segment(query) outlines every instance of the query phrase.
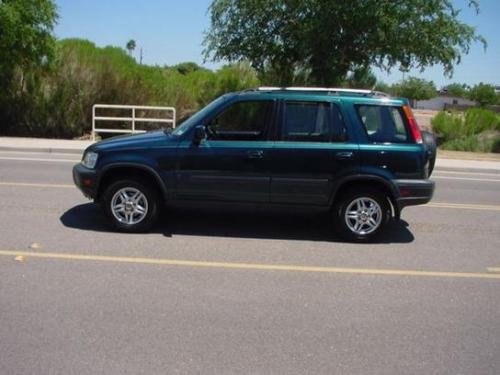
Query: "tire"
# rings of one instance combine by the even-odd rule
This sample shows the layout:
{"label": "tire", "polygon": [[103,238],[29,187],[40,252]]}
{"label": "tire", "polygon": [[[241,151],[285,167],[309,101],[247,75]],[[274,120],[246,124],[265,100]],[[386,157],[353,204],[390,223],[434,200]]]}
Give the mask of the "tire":
{"label": "tire", "polygon": [[134,180],[120,180],[110,184],[105,190],[101,200],[103,209],[111,224],[117,231],[135,233],[148,231],[157,220],[159,212],[159,197],[157,191],[150,186]]}
{"label": "tire", "polygon": [[[339,200],[334,209],[334,222],[336,231],[346,240],[356,242],[369,242],[376,238],[383,230],[388,221],[391,216],[391,208],[386,195],[375,189],[365,188],[345,193]],[[345,213],[349,210],[351,218]],[[358,231],[355,230],[357,225],[359,225]],[[364,210],[361,203],[365,204]],[[355,215],[352,213],[356,211]]]}
{"label": "tire", "polygon": [[429,161],[428,176],[429,177],[430,177],[433,171],[435,164],[437,151],[437,147],[436,138],[434,134],[430,132],[426,131],[421,131],[423,142],[427,149]]}

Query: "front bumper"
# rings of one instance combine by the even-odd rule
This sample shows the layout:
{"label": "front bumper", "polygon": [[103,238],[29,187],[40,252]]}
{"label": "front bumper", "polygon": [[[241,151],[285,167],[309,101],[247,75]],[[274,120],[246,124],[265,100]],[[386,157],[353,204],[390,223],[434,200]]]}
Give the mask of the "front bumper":
{"label": "front bumper", "polygon": [[414,205],[420,205],[428,203],[432,198],[434,192],[435,186],[434,181],[428,180],[395,180],[394,182],[399,194],[396,200],[397,205],[400,212],[404,207]]}
{"label": "front bumper", "polygon": [[84,167],[80,162],[73,167],[73,180],[75,184],[82,192],[87,198],[92,199],[96,198],[97,192],[97,174],[95,170],[92,170]]}

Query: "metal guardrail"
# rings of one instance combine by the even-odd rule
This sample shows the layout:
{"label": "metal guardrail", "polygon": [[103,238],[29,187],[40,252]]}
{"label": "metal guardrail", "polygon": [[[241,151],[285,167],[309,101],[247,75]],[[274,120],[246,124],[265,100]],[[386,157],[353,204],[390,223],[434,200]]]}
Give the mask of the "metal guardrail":
{"label": "metal guardrail", "polygon": [[[176,122],[176,111],[174,107],[141,106],[129,105],[118,105],[96,104],[92,106],[92,140],[95,141],[96,133],[143,133],[147,131],[136,129],[136,123],[144,123],[151,122],[172,124],[172,128],[175,128]],[[97,116],[95,110],[99,108],[108,109],[126,109],[131,110],[131,117],[104,116]],[[96,121],[107,121],[131,122],[131,129],[96,128]],[[163,111],[171,114],[171,118],[160,118],[136,117],[136,110]]]}

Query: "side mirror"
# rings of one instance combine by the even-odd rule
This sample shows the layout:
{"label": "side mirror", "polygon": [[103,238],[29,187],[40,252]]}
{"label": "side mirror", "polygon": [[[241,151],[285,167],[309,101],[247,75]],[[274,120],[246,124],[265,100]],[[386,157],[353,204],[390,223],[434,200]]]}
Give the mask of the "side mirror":
{"label": "side mirror", "polygon": [[198,145],[204,140],[207,138],[207,134],[206,131],[205,126],[201,125],[199,125],[194,128],[193,141],[194,144]]}

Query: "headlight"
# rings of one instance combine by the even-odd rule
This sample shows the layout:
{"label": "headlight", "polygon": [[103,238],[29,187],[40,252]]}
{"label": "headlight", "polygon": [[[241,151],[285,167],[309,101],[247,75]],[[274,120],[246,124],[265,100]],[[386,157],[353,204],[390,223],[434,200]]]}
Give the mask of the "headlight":
{"label": "headlight", "polygon": [[95,166],[98,158],[98,154],[94,152],[86,152],[82,160],[82,165],[90,169],[93,169]]}

